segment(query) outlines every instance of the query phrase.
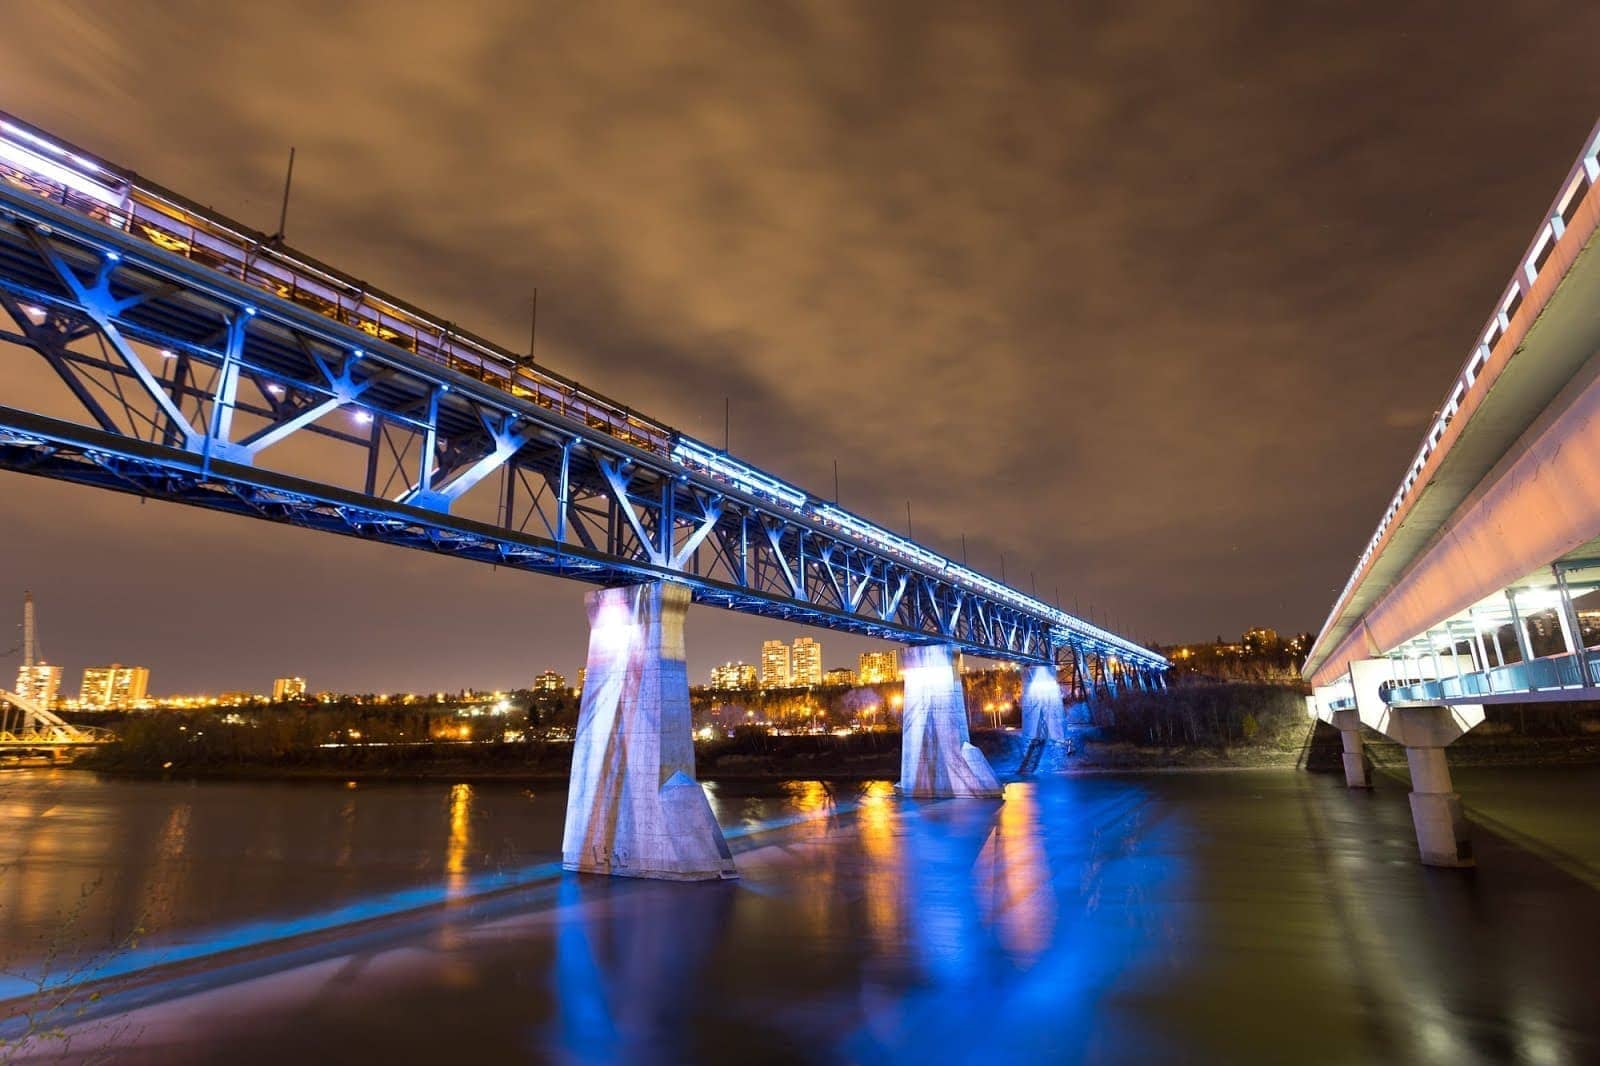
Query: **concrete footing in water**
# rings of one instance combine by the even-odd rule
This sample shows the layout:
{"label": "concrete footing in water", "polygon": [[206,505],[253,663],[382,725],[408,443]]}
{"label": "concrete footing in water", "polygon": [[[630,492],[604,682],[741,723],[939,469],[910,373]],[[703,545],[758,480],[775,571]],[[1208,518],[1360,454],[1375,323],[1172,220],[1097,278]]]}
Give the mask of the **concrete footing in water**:
{"label": "concrete footing in water", "polygon": [[1401,707],[1392,709],[1387,733],[1405,747],[1412,788],[1409,799],[1422,862],[1428,866],[1469,867],[1475,864],[1468,824],[1464,816],[1460,797],[1453,789],[1444,748],[1463,732],[1446,707]]}
{"label": "concrete footing in water", "polygon": [[1353,708],[1331,712],[1332,723],[1341,735],[1343,765],[1347,787],[1354,788],[1371,788],[1371,783],[1365,759],[1364,745],[1360,732],[1361,724],[1358,711]]}
{"label": "concrete footing in water", "polygon": [[955,665],[953,648],[940,645],[906,647],[902,653],[904,689],[902,728],[902,773],[898,787],[901,794],[913,797],[999,797],[1004,790],[982,752],[971,744],[963,690]]}
{"label": "concrete footing in water", "polygon": [[1022,685],[1021,704],[1023,741],[1043,740],[1049,743],[1065,743],[1067,739],[1067,721],[1065,703],[1056,672],[1052,667],[1036,665],[1025,670]]}
{"label": "concrete footing in water", "polygon": [[731,853],[696,777],[683,627],[691,593],[684,586],[663,582],[594,591],[586,597],[590,626],[587,667],[571,773],[562,851],[565,868],[582,872],[674,880],[702,880],[737,876]]}

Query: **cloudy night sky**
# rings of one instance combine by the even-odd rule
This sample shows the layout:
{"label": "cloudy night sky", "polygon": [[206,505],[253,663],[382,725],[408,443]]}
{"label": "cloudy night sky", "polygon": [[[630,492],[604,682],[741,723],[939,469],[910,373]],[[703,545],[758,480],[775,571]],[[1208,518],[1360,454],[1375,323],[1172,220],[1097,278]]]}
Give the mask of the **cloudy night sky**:
{"label": "cloudy night sky", "polygon": [[[298,148],[288,235],[292,245],[514,349],[526,346],[528,294],[539,289],[539,360],[703,439],[720,443],[727,395],[736,454],[827,496],[838,459],[843,504],[900,531],[909,499],[916,537],[985,570],[1037,591],[1146,642],[1209,638],[1255,625],[1317,630],[1600,108],[1593,72],[1600,8],[1590,3],[715,4],[81,3],[17,4],[0,45],[0,108],[263,230],[274,228],[287,148]],[[114,660],[150,666],[152,692],[266,688],[276,674],[306,674],[313,687],[361,691],[521,685],[546,665],[572,674],[586,642],[581,585],[30,478],[0,473],[0,612],[35,590],[45,653],[69,672]],[[697,608],[689,627],[691,677],[800,628]],[[826,666],[849,665],[868,641],[824,633]]]}

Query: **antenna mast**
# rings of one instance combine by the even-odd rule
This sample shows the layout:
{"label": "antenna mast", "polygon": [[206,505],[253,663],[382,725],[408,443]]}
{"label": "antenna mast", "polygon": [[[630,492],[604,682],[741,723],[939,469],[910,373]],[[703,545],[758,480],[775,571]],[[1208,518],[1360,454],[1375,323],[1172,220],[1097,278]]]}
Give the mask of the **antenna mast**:
{"label": "antenna mast", "polygon": [[281,242],[286,236],[286,220],[290,194],[295,155],[295,148],[291,146],[289,156],[281,208],[279,225],[276,232],[272,237]]}

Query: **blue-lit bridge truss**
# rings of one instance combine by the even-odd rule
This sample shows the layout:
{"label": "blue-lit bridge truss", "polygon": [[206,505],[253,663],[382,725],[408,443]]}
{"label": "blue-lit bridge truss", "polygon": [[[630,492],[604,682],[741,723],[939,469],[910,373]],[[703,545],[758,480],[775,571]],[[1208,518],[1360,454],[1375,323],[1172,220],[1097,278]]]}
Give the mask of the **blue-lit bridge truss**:
{"label": "blue-lit bridge truss", "polygon": [[[1088,690],[1144,679],[1167,666],[1163,657],[905,542],[875,543],[875,526],[810,497],[775,499],[762,489],[760,473],[689,441],[669,455],[630,443],[626,434],[562,413],[427,358],[41,196],[0,184],[0,307],[11,321],[0,346],[41,356],[64,387],[62,410],[0,409],[0,468],[601,584],[668,579],[689,585],[699,603],[903,642],[946,642],[982,656],[1029,662],[1062,661]],[[479,516],[468,516],[468,496],[493,503]]]}

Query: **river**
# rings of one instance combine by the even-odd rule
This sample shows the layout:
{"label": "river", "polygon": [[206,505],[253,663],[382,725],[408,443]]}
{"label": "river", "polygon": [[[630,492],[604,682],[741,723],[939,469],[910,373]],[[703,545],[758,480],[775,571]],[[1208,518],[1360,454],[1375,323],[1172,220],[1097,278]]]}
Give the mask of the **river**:
{"label": "river", "polygon": [[[65,1017],[68,1060],[108,1050],[112,1061],[166,1063],[579,1061],[944,1062],[1600,1062],[1600,834],[1600,768],[1459,770],[1456,779],[1476,822],[1477,871],[1426,870],[1416,863],[1403,782],[1381,777],[1371,794],[1348,793],[1336,777],[1291,771],[1055,776],[1009,785],[1005,801],[902,802],[886,783],[707,785],[741,868],[738,882],[686,885],[579,877],[558,870],[564,792],[546,785],[120,781],[64,769],[0,772],[0,944],[6,957],[0,992],[114,977],[111,993]],[[59,1037],[29,1045],[43,1060],[63,1053]]]}

